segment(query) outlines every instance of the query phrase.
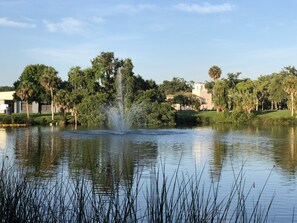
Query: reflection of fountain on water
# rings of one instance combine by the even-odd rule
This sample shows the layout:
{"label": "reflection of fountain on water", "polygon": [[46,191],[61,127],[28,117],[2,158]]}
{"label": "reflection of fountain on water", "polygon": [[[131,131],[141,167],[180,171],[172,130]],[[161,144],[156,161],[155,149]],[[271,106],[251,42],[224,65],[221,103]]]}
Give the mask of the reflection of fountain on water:
{"label": "reflection of fountain on water", "polygon": [[139,116],[141,112],[139,106],[134,104],[129,108],[128,109],[125,105],[125,86],[123,85],[122,74],[120,69],[117,74],[117,96],[118,96],[116,105],[107,109],[108,120],[111,128],[117,131],[124,132],[128,130],[132,127],[134,119]]}

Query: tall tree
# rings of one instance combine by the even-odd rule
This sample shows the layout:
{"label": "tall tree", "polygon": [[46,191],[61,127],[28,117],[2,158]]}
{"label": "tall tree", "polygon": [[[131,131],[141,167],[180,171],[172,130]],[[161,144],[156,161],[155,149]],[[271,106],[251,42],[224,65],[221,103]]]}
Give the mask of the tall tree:
{"label": "tall tree", "polygon": [[293,118],[294,114],[295,106],[294,97],[297,93],[297,76],[293,75],[287,75],[284,81],[284,91],[290,95],[291,109],[291,115]]}
{"label": "tall tree", "polygon": [[297,76],[297,69],[293,66],[287,66],[283,68],[280,73],[282,75],[290,75]]}
{"label": "tall tree", "polygon": [[35,89],[34,91],[34,86],[31,82],[27,81],[22,81],[18,86],[18,88],[16,90],[16,94],[21,100],[26,102],[26,108],[27,118],[29,118],[30,117],[29,112],[29,101],[32,97],[34,95]]}
{"label": "tall tree", "polygon": [[264,105],[264,101],[268,99],[268,96],[269,76],[265,75],[267,76],[260,76],[257,80],[253,81],[254,83],[254,91],[256,98],[256,109],[258,112],[259,108],[259,104],[261,104],[261,108],[263,111]]}
{"label": "tall tree", "polygon": [[213,66],[209,69],[208,73],[212,80],[215,82],[221,77],[222,72],[221,68],[215,65]]}
{"label": "tall tree", "polygon": [[93,76],[94,72],[92,69],[81,70],[81,68],[77,66],[78,67],[73,67],[69,70],[68,74],[69,94],[69,106],[72,110],[72,114],[74,117],[74,121],[75,125],[77,125],[78,119],[78,105],[82,102],[83,98],[89,96],[90,94],[94,94],[94,89],[90,90],[96,85],[95,80],[95,76]]}
{"label": "tall tree", "polygon": [[34,95],[30,98],[29,103],[34,101],[38,102],[39,107],[37,112],[41,113],[41,108],[43,103],[46,103],[50,101],[50,97],[49,95],[44,88],[40,84],[40,78],[44,70],[47,66],[43,64],[38,64],[32,65],[33,64],[26,66],[22,73],[18,79],[18,80],[14,82],[14,86],[16,90],[18,87],[22,82],[27,81],[31,83],[34,88]]}
{"label": "tall tree", "polygon": [[45,68],[41,77],[40,78],[40,82],[43,87],[50,92],[51,100],[51,106],[52,120],[54,120],[54,97],[55,93],[58,88],[58,87],[61,82],[61,80],[57,75],[58,72],[52,67],[49,67]]}
{"label": "tall tree", "polygon": [[104,91],[104,92],[108,94],[108,99],[109,101],[113,101],[115,96],[115,80],[118,70],[122,65],[123,61],[115,57],[113,52],[102,52],[101,54],[96,57],[92,60],[91,61],[92,65],[92,69],[95,71],[98,82],[99,85],[103,87]]}
{"label": "tall tree", "polygon": [[236,85],[236,91],[237,97],[236,97],[238,108],[242,109],[243,110],[247,113],[251,113],[251,112],[255,107],[256,101],[254,91],[254,85],[252,80],[248,79],[245,80],[240,82]]}
{"label": "tall tree", "polygon": [[269,94],[268,98],[271,102],[271,110],[276,109],[278,109],[281,103],[282,102],[284,101],[286,96],[284,95],[283,86],[284,76],[278,73],[274,73],[268,76],[270,77],[269,80],[268,87],[267,89]]}
{"label": "tall tree", "polygon": [[[127,110],[128,109],[132,106],[132,104],[135,98],[136,90],[136,83],[135,85],[136,80],[133,70],[134,67],[131,59],[129,58],[128,58],[124,60],[122,68],[120,69],[121,77],[119,81],[118,80],[117,85],[121,84],[122,85],[121,88],[123,89],[119,89],[119,86],[116,87],[120,90],[122,90],[124,103],[124,104]],[[121,83],[118,82],[121,81]]]}
{"label": "tall tree", "polygon": [[214,105],[217,111],[217,112],[224,111],[222,112],[226,111],[226,110],[228,106],[228,89],[227,82],[224,80],[219,80],[215,82],[213,90],[214,90],[215,94],[213,95],[213,99]]}
{"label": "tall tree", "polygon": [[70,98],[70,93],[65,89],[60,89],[56,92],[55,101],[55,105],[56,105],[60,108],[61,114],[62,112],[64,117],[66,116],[66,112],[68,108],[69,110],[70,102],[69,104]]}
{"label": "tall tree", "polygon": [[172,77],[174,78],[170,81],[166,80],[159,86],[161,91],[166,95],[171,94],[175,94],[181,92],[191,92],[193,87],[192,86],[192,82],[189,82],[182,78],[178,77]]}

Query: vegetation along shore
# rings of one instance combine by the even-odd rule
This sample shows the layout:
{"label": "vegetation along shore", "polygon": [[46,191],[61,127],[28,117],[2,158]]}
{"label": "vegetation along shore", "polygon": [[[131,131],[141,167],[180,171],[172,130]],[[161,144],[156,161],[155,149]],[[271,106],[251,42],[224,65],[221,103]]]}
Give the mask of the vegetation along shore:
{"label": "vegetation along shore", "polygon": [[[256,80],[240,77],[241,72],[229,73],[222,78],[222,70],[216,64],[209,69],[210,81],[202,82],[210,97],[212,107],[208,107],[205,111],[201,111],[206,100],[201,96],[193,93],[194,81],[187,81],[182,78],[175,77],[170,81],[166,80],[159,84],[152,80],[145,80],[139,75],[135,75],[133,71],[133,64],[130,58],[122,59],[116,58],[113,52],[103,52],[91,60],[91,67],[84,69],[77,66],[70,68],[68,75],[68,80],[62,81],[55,68],[43,64],[27,65],[12,87],[1,87],[0,91],[14,90],[13,101],[22,101],[24,108],[21,114],[0,114],[0,125],[14,125],[25,124],[29,125],[42,124],[63,124],[72,123],[87,126],[108,126],[107,108],[115,105],[117,101],[122,100],[124,113],[132,109],[132,106],[138,108],[138,115],[133,120],[132,126],[157,126],[164,125],[171,126],[187,124],[192,125],[210,123],[245,123],[249,122],[256,123],[271,123],[292,124],[296,123],[297,71],[294,66],[284,67],[281,71],[261,76]],[[38,113],[30,112],[30,105],[33,101],[38,104]],[[42,109],[42,105],[50,105],[50,112],[45,113]],[[119,89],[122,93],[119,98]]]}

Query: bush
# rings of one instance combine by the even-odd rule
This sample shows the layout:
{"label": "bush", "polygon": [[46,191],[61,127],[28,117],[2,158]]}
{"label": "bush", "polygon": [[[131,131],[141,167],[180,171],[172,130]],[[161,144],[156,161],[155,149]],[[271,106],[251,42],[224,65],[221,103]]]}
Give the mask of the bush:
{"label": "bush", "polygon": [[106,121],[104,106],[106,100],[106,96],[103,94],[98,94],[96,95],[86,96],[78,106],[78,114],[79,112],[78,119],[79,123],[80,123],[85,126],[98,126],[103,125]]}
{"label": "bush", "polygon": [[190,110],[187,110],[183,111],[177,111],[177,125],[184,126],[194,126],[202,123],[202,121],[201,117],[197,116],[198,113],[196,111]]}
{"label": "bush", "polygon": [[27,119],[26,115],[24,114],[13,114],[9,115],[3,114],[4,115],[0,115],[0,124],[24,124],[31,123],[31,119]]}

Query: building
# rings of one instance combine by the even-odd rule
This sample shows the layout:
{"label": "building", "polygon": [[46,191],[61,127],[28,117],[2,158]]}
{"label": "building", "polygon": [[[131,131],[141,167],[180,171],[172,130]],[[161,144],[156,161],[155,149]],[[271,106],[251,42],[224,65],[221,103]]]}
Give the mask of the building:
{"label": "building", "polygon": [[[26,102],[20,101],[14,101],[13,98],[15,91],[8,91],[4,92],[0,92],[0,114],[22,113],[26,113]],[[38,113],[39,109],[39,106],[37,102],[34,102],[30,103],[28,108],[30,113]],[[51,111],[50,105],[42,105],[41,108],[42,113]]]}
{"label": "building", "polygon": [[200,99],[200,110],[211,110],[215,107],[214,106],[212,99],[212,94],[210,93],[208,93],[207,89],[205,87],[205,83],[201,82],[195,82],[194,85],[194,87],[192,91],[192,94],[197,95]]}
{"label": "building", "polygon": [[14,95],[15,91],[7,91],[5,92],[0,92],[0,113],[4,113],[9,114],[15,112],[14,110],[15,108],[15,104],[13,100],[13,93]]}

